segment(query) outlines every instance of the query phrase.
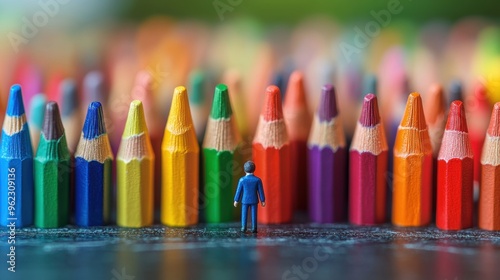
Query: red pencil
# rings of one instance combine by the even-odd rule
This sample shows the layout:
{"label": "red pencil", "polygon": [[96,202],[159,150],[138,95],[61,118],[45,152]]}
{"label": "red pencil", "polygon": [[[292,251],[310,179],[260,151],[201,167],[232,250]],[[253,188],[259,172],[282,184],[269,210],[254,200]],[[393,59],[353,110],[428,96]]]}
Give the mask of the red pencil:
{"label": "red pencil", "polygon": [[354,134],[350,150],[350,168],[349,219],[351,223],[361,225],[368,225],[384,223],[386,218],[386,182],[385,178],[387,170],[388,151],[388,147],[383,125],[381,123],[376,95],[368,94],[364,99],[361,115]]}
{"label": "red pencil", "polygon": [[438,183],[436,217],[436,226],[441,229],[448,230],[457,230],[472,227],[473,197],[473,154],[469,138],[463,103],[460,101],[454,101],[451,105],[441,147],[438,158]]}
{"label": "red pencil", "polygon": [[494,106],[484,144],[481,161],[481,183],[479,201],[479,215],[478,224],[479,228],[489,230],[500,230],[500,158],[498,155],[498,151],[500,151],[500,101]]}
{"label": "red pencil", "polygon": [[302,73],[298,71],[294,71],[290,76],[283,108],[284,117],[288,133],[290,146],[291,174],[290,189],[291,187],[293,205],[295,209],[303,210],[307,209],[308,194],[307,187],[307,172],[305,172],[307,165],[307,142],[311,125],[311,117],[308,108]]}
{"label": "red pencil", "polygon": [[258,222],[266,224],[277,224],[290,222],[292,218],[292,194],[290,188],[290,151],[286,127],[283,117],[280,92],[279,88],[275,86],[269,86],[266,91],[263,109],[258,124],[255,137],[253,141],[253,158],[256,166],[255,175],[261,178],[268,203],[261,211],[258,216]]}

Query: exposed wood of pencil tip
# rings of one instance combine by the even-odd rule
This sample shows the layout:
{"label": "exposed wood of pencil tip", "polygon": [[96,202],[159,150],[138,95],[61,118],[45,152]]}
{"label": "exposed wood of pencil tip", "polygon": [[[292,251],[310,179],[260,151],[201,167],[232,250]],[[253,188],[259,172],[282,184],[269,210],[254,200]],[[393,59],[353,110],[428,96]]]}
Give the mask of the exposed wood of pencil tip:
{"label": "exposed wood of pencil tip", "polygon": [[264,148],[273,147],[277,149],[288,143],[288,135],[285,123],[283,117],[281,102],[280,92],[279,88],[273,85],[267,88],[266,93],[263,110],[260,117],[255,137],[253,142],[261,144]]}
{"label": "exposed wood of pencil tip", "polygon": [[380,121],[380,117],[378,109],[378,105],[376,96],[372,94],[368,94],[364,99],[363,105],[359,121],[357,125],[350,149],[352,151],[365,152],[369,152],[375,155],[379,155],[383,152],[388,150],[387,142],[383,126]]}

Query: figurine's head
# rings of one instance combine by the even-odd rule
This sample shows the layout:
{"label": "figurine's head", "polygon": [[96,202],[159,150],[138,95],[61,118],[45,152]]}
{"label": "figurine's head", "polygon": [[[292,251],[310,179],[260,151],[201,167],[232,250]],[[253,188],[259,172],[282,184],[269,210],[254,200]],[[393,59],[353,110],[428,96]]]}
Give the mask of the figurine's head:
{"label": "figurine's head", "polygon": [[254,173],[255,169],[255,165],[253,161],[247,161],[244,165],[244,171],[247,173]]}

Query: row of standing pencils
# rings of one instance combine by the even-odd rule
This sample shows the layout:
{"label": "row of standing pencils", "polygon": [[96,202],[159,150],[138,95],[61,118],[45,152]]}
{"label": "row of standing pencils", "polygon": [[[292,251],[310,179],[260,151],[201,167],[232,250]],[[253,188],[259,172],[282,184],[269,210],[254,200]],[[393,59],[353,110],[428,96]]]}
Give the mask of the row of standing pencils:
{"label": "row of standing pencils", "polygon": [[[474,163],[463,103],[457,100],[451,103],[447,119],[442,118],[442,131],[427,125],[420,94],[409,94],[405,111],[397,129],[393,152],[389,149],[376,95],[370,93],[364,97],[360,116],[349,148],[344,134],[334,87],[326,84],[322,89],[317,113],[310,119],[302,74],[296,71],[289,78],[286,97],[282,106],[280,88],[268,86],[250,153],[239,131],[226,85],[220,84],[215,88],[212,107],[204,135],[201,154],[192,117],[186,87],[177,87],[174,92],[170,112],[161,143],[157,143],[159,133],[156,129],[149,131],[148,110],[140,100],[132,100],[117,155],[115,171],[113,165],[113,154],[106,130],[106,115],[100,102],[90,102],[79,140],[74,151],[69,148],[57,103],[49,102],[45,105],[43,121],[34,158],[26,115],[20,85],[14,85],[11,89],[2,131],[0,173],[2,183],[0,209],[1,224],[7,226],[12,223],[19,227],[31,225],[46,228],[60,227],[69,224],[72,211],[77,226],[99,226],[109,222],[112,213],[113,187],[116,182],[116,222],[121,227],[141,227],[153,224],[155,197],[161,198],[161,223],[170,226],[187,226],[197,224],[199,211],[203,210],[206,222],[215,223],[232,221],[235,215],[231,200],[243,161],[252,157],[256,165],[256,175],[262,179],[268,202],[259,217],[259,223],[278,224],[291,222],[294,210],[308,210],[311,221],[321,223],[349,222],[360,225],[372,225],[386,222],[388,198],[392,195],[392,222],[399,226],[426,226],[432,221],[434,212],[437,227],[448,231],[473,227],[473,191]],[[490,230],[500,230],[500,182],[497,169],[500,164],[500,104],[495,104],[485,139],[481,167],[478,227]],[[392,178],[393,193],[387,193],[388,176]],[[155,180],[161,181],[161,193],[155,189]],[[161,149],[161,159],[155,158],[156,148]],[[393,171],[391,176],[388,167],[391,158]],[[146,104],[148,100],[137,94]],[[199,190],[201,175],[203,188]],[[74,129],[75,123],[66,124]]]}

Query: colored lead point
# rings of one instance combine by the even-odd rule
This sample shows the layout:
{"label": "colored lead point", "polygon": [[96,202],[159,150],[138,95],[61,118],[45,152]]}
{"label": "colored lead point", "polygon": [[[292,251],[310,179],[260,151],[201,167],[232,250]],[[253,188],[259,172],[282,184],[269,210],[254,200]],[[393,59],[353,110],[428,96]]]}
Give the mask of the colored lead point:
{"label": "colored lead point", "polygon": [[432,149],[424,114],[423,110],[421,96],[417,93],[411,93],[408,98],[404,114],[397,132],[394,149],[393,198],[392,223],[398,226],[423,226],[429,224],[431,220],[432,198]]}
{"label": "colored lead point", "polygon": [[41,228],[55,228],[67,225],[69,221],[69,210],[70,180],[71,172],[70,161],[71,159],[66,140],[64,130],[57,103],[53,102],[49,102],[46,106],[43,126],[37,151],[34,161],[35,195],[35,226]]}
{"label": "colored lead point", "polygon": [[207,124],[207,128],[203,144],[203,151],[205,182],[204,186],[206,199],[205,218],[206,222],[213,223],[227,222],[233,220],[233,210],[228,202],[231,200],[237,182],[235,166],[237,159],[235,155],[236,150],[241,139],[237,130],[231,107],[227,86],[222,84],[218,84],[215,89],[214,98],[211,113]]}
{"label": "colored lead point", "polygon": [[131,102],[126,123],[117,157],[117,225],[124,227],[142,227],[152,225],[153,221],[153,209],[154,205],[153,201],[154,183],[154,164],[155,158],[146,124],[143,107],[141,101],[136,100]]}
{"label": "colored lead point", "polygon": [[314,119],[311,132],[308,143],[309,152],[308,156],[309,186],[309,217],[313,222],[322,223],[344,222],[347,218],[347,196],[346,173],[347,150],[345,137],[337,105],[335,89],[332,85],[325,85],[322,89],[318,111]]}
{"label": "colored lead point", "polygon": [[264,186],[264,190],[267,195],[273,202],[262,209],[262,213],[258,217],[259,223],[268,224],[279,224],[291,222],[292,218],[292,194],[290,188],[290,150],[286,126],[283,117],[280,89],[274,85],[267,87],[265,95],[264,104],[253,143],[253,157],[256,168],[255,175],[261,179]]}
{"label": "colored lead point", "polygon": [[113,156],[104,121],[104,117],[101,103],[97,102],[92,102],[88,107],[87,115],[85,120],[80,139],[75,155],[75,167],[74,171],[75,181],[75,223],[79,226],[100,226],[108,222],[110,213],[112,172],[112,166]]}
{"label": "colored lead point", "polygon": [[371,225],[384,223],[386,219],[386,177],[388,157],[388,147],[384,129],[379,115],[378,104],[376,96],[372,94],[367,94],[364,99],[360,118],[355,131],[350,150],[350,177],[349,210],[349,219],[351,223],[359,225]]}
{"label": "colored lead point", "polygon": [[34,210],[33,157],[29,128],[26,119],[21,87],[14,84],[11,88],[2,130],[1,152],[0,163],[0,181],[2,185],[0,189],[0,226],[7,226],[14,222],[17,228],[28,226],[33,224]]}
{"label": "colored lead point", "polygon": [[481,181],[479,201],[479,215],[478,224],[479,228],[487,230],[500,230],[500,158],[498,155],[498,151],[500,151],[500,101],[494,105],[483,148],[481,162]]}
{"label": "colored lead point", "polygon": [[448,230],[458,230],[472,227],[473,219],[473,155],[468,133],[464,107],[462,101],[453,101],[450,107],[448,118],[438,159],[438,180],[436,218],[436,226],[441,229]]}
{"label": "colored lead point", "polygon": [[198,224],[198,218],[199,176],[199,146],[197,140],[189,105],[186,87],[180,86],[175,88],[171,107],[167,123],[165,128],[162,146],[162,197],[161,222],[166,225],[170,226],[183,227]]}

